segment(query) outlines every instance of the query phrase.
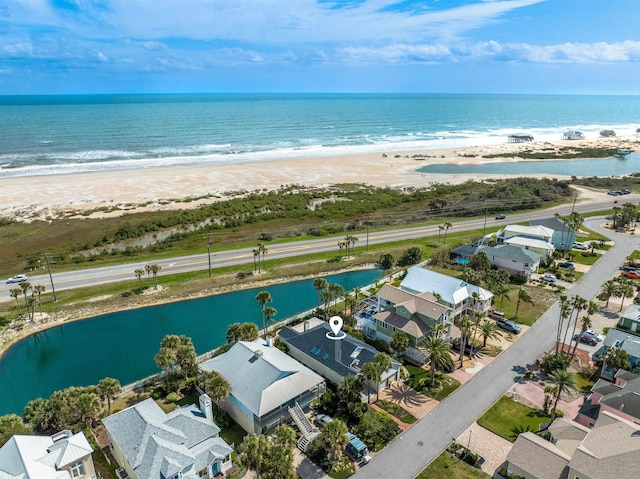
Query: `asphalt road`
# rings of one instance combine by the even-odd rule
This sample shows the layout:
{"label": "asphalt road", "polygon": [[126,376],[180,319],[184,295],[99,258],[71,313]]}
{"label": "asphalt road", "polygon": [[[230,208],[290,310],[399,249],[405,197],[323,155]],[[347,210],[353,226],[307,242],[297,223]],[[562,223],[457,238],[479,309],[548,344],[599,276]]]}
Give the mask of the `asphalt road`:
{"label": "asphalt road", "polygon": [[[425,417],[410,428],[374,457],[372,461],[354,475],[352,479],[412,479],[428,464],[440,454],[450,442],[468,427],[501,397],[528,366],[554,345],[560,304],[556,302],[530,329],[486,367],[434,409]],[[585,227],[611,238],[616,243],[566,294],[570,296],[578,295],[591,300],[599,291],[603,282],[611,278],[632,251],[640,247],[640,237],[620,235],[603,230],[600,226],[604,219],[587,219]]]}
{"label": "asphalt road", "polygon": [[[93,268],[64,272],[52,272],[53,285],[57,291],[121,281],[129,281],[135,278],[134,271],[145,267],[150,262],[136,262],[120,265]],[[568,204],[543,210],[520,213],[507,216],[504,220],[496,220],[490,217],[457,222],[449,229],[449,233],[457,231],[482,230],[484,226],[490,227],[550,217],[557,213],[565,216],[571,212],[572,205]],[[276,259],[329,251],[338,251],[337,243],[343,236],[291,242],[280,244],[268,244],[267,259]],[[417,239],[437,235],[439,231],[437,225],[407,228],[378,232],[369,232],[368,243],[371,245],[410,239]],[[208,270],[208,254],[205,253],[152,261],[162,266],[159,275]],[[211,255],[211,268],[243,264],[251,264],[254,259],[251,247],[215,252]],[[614,205],[612,200],[586,201],[575,205],[575,211],[586,213],[610,208]],[[36,275],[29,274],[29,281],[32,285],[41,284],[46,287],[46,293],[52,292],[51,281],[45,270]],[[10,289],[18,287],[18,284],[5,284],[3,281],[0,285],[0,302],[13,300],[9,294]],[[366,244],[366,233],[357,231],[358,242],[355,246],[360,247]],[[638,202],[640,195],[627,195],[620,202]]]}

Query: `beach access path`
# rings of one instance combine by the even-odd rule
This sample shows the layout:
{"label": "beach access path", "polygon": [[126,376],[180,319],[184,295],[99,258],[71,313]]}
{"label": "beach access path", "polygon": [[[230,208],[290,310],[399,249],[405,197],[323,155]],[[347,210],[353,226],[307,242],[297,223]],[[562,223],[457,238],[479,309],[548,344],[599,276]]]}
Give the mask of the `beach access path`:
{"label": "beach access path", "polygon": [[[426,416],[400,435],[390,444],[375,456],[367,468],[354,474],[352,479],[412,479],[445,449],[448,444],[466,430],[515,383],[520,375],[554,344],[556,336],[556,323],[559,313],[559,305],[557,301],[518,340],[466,383],[442,402]],[[599,292],[603,278],[610,278],[631,252],[640,247],[640,238],[613,233],[601,227],[605,220],[601,217],[586,219],[585,227],[612,239],[616,243],[600,261],[596,262],[588,273],[584,274],[572,288],[567,291],[567,295],[579,295],[588,299],[592,298]]]}

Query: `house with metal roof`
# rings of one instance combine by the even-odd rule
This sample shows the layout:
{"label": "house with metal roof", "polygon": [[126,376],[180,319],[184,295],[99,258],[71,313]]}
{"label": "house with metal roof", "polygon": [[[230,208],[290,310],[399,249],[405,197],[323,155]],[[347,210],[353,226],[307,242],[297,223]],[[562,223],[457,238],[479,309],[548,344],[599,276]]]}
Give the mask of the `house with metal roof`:
{"label": "house with metal roof", "polygon": [[493,298],[493,294],[488,290],[453,277],[424,268],[415,266],[408,270],[407,274],[400,284],[400,289],[415,295],[429,293],[442,305],[451,310],[450,317],[455,319],[462,314],[476,312],[485,313],[490,309]]}
{"label": "house with metal roof", "polygon": [[551,437],[550,442],[531,432],[526,432],[519,435],[507,457],[507,474],[515,476],[519,476],[529,479],[628,479],[637,478],[640,467],[640,425],[603,410],[593,428],[590,429],[572,421],[561,418],[557,419],[548,429]]}
{"label": "house with metal roof", "polygon": [[591,389],[589,395],[580,409],[576,421],[588,427],[592,427],[602,411],[607,411],[630,421],[640,421],[640,375],[622,369],[617,371],[613,382],[600,378]]}
{"label": "house with metal roof", "polygon": [[501,245],[481,247],[478,251],[486,254],[491,264],[497,268],[507,271],[510,275],[525,278],[529,278],[538,268],[540,264],[541,255],[533,251],[521,248],[517,246],[506,244]]}
{"label": "house with metal roof", "polygon": [[102,419],[110,441],[110,450],[117,462],[132,479],[192,479],[211,478],[223,473],[232,467],[231,454],[233,450],[219,435],[220,430],[213,421],[211,398],[204,394],[199,398],[200,406],[192,405],[181,407],[167,414],[151,398]]}
{"label": "house with metal roof", "polygon": [[553,230],[553,234],[551,240],[556,250],[563,251],[567,251],[573,249],[573,245],[576,240],[576,232],[563,221],[557,218],[548,218],[546,219],[530,220],[530,226],[542,226],[547,228]]}
{"label": "house with metal roof", "polygon": [[226,352],[200,364],[202,371],[216,371],[222,375],[230,385],[230,396],[218,405],[224,410],[242,427],[249,433],[261,433],[264,427],[269,430],[292,421],[287,406],[294,406],[297,402],[303,410],[308,408],[312,400],[324,394],[326,386],[325,381],[321,376],[264,340],[259,339],[254,342],[238,341]]}
{"label": "house with metal roof", "polygon": [[55,434],[51,436],[17,435],[12,436],[0,449],[0,479],[96,479],[96,474],[92,458],[93,450],[82,431],[75,434],[67,430]]}
{"label": "house with metal roof", "polygon": [[[279,332],[279,338],[287,346],[289,355],[336,385],[340,384],[345,377],[358,375],[363,365],[374,361],[375,356],[381,353],[371,346],[347,334],[344,339],[338,340],[330,339],[327,335],[331,330],[329,324],[323,321],[315,327],[302,331],[298,331],[291,327],[284,327]],[[370,391],[374,393],[388,386],[393,382],[399,379],[400,363],[392,358],[392,366],[386,371],[382,372],[380,382],[368,384]]]}
{"label": "house with metal roof", "polygon": [[555,247],[552,240],[555,231],[542,225],[528,226],[514,224],[506,226],[497,232],[496,240],[499,245],[506,244],[516,246],[526,250],[530,250],[539,254],[544,257],[549,257],[553,254]]}

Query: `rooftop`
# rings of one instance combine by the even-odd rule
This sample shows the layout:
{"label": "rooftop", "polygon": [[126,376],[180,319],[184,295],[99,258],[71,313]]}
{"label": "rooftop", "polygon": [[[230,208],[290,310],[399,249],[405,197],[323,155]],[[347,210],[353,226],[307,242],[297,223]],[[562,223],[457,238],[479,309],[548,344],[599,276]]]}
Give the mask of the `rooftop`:
{"label": "rooftop", "polygon": [[457,305],[472,297],[473,293],[478,293],[480,301],[489,301],[494,295],[489,291],[476,285],[471,284],[456,278],[433,271],[422,267],[414,266],[408,270],[407,274],[401,283],[400,288],[406,291],[417,294],[422,293],[435,293],[439,294],[443,301],[450,304]]}

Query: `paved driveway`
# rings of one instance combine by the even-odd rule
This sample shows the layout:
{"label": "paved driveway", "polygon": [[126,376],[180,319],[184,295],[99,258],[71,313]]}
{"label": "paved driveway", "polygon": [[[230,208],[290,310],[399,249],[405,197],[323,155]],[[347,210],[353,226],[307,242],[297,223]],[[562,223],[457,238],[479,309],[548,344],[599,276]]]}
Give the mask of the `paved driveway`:
{"label": "paved driveway", "polygon": [[458,443],[483,457],[485,460],[481,467],[483,471],[492,476],[497,477],[496,474],[503,465],[512,446],[511,442],[491,432],[474,422],[474,423],[459,435],[456,439]]}
{"label": "paved driveway", "polygon": [[[457,437],[464,431],[509,389],[525,370],[530,365],[553,345],[555,341],[557,320],[559,316],[559,306],[557,301],[531,328],[497,358],[481,370],[465,384],[443,401],[434,409],[374,457],[366,470],[356,472],[353,479],[411,479],[444,450],[453,437]],[[614,239],[616,244],[609,250],[604,258],[593,265],[566,294],[579,295],[585,298],[592,298],[599,292],[602,282],[611,277],[631,252],[640,246],[640,237],[630,237],[613,233],[601,227],[602,219],[589,218],[584,222],[587,228]],[[550,211],[565,215],[570,211],[561,207]]]}

